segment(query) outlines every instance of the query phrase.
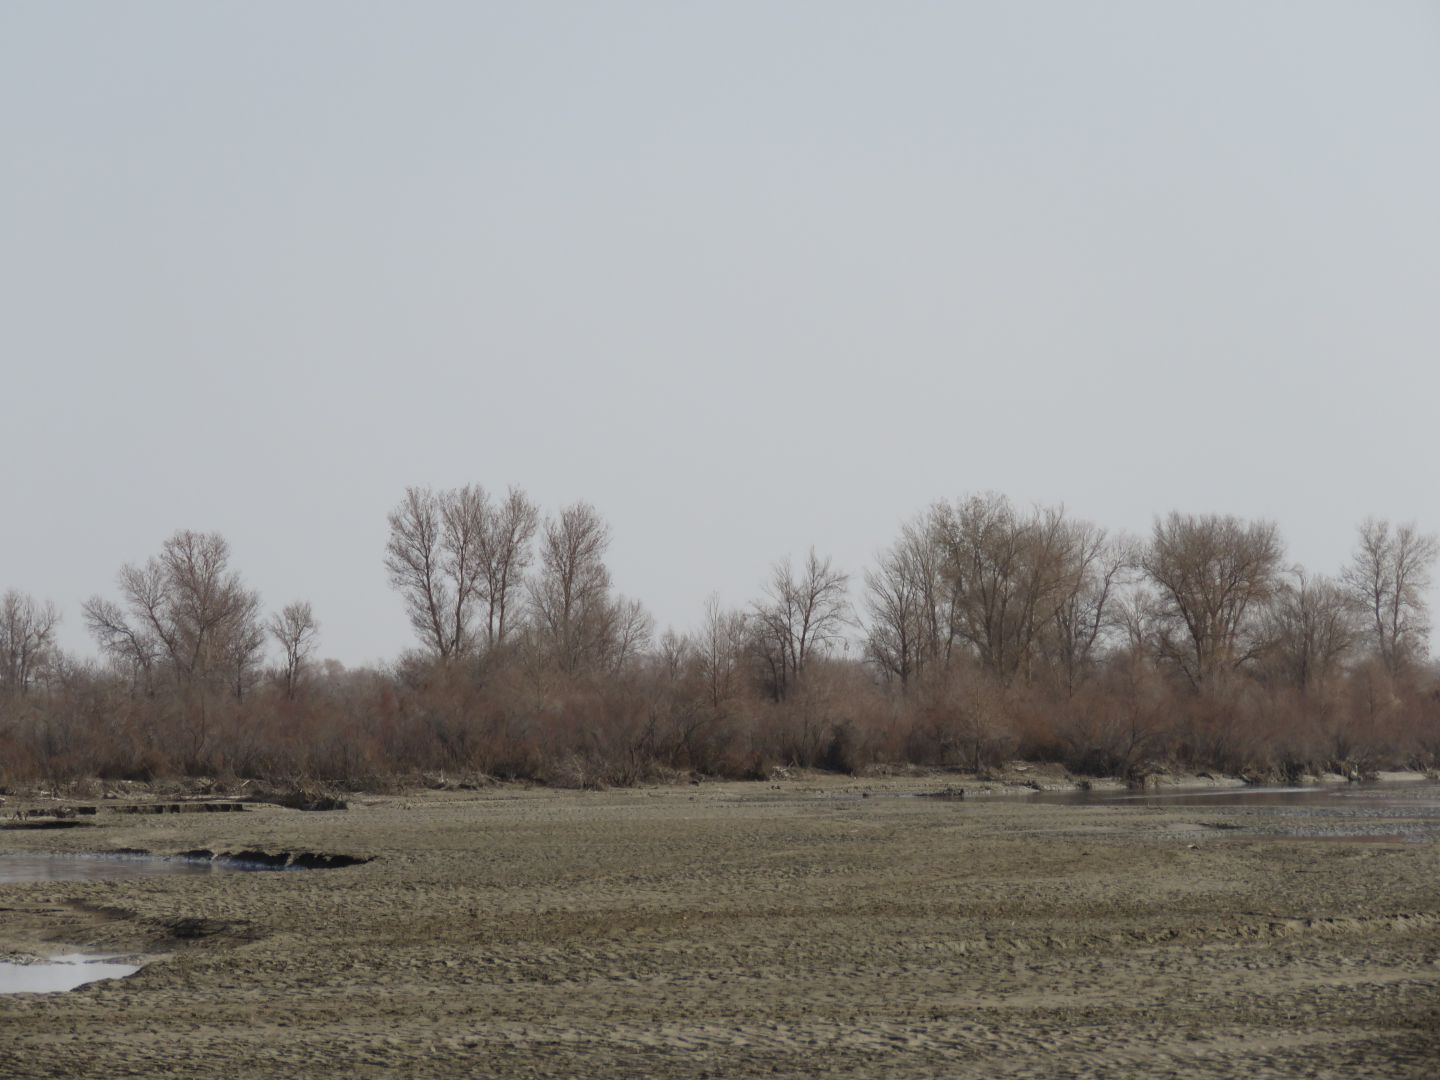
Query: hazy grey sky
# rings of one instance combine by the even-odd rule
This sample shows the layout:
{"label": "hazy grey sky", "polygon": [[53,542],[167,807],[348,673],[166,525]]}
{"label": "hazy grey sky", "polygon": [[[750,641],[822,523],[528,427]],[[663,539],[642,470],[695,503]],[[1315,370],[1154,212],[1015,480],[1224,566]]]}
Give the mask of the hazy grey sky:
{"label": "hazy grey sky", "polygon": [[1170,508],[1268,516],[1279,522],[1295,559],[1329,572],[1347,557],[1356,521],[1371,512],[1440,528],[1436,423],[1440,378],[1440,3],[1401,0],[941,2],[87,3],[11,0],[0,7],[0,583],[53,599],[65,609],[65,645],[89,649],[78,605],[179,527],[221,531],[268,606],[308,597],[323,623],[322,652],[351,663],[395,655],[412,637],[382,569],[385,517],[407,483],[521,485],[549,509],[584,496],[612,522],[614,580],[667,624],[689,627],[711,589],[733,603],[753,597],[773,558],[814,543],[857,574],[905,517],[939,497],[992,488],[1136,532]]}

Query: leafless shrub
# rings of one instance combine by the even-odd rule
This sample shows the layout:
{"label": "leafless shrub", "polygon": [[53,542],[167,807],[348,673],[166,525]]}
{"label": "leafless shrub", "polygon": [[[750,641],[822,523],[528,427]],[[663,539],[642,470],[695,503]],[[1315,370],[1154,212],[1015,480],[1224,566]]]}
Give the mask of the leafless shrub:
{"label": "leafless shrub", "polygon": [[812,549],[801,564],[775,563],[754,604],[727,610],[712,596],[693,630],[656,635],[644,606],[617,593],[606,561],[611,531],[594,507],[578,502],[547,519],[515,488],[499,503],[475,485],[444,491],[413,487],[391,515],[385,567],[404,599],[420,647],[381,669],[352,669],[316,657],[317,623],[308,603],[292,603],[266,619],[218,534],[178,531],[152,560],[122,568],[116,599],[92,598],[83,610],[106,663],[77,661],[54,646],[57,610],[13,591],[0,598],[0,783],[157,782],[186,774],[317,791],[391,787],[481,777],[597,787],[710,775],[774,780],[777,769],[956,768],[986,774],[1018,753],[1081,773],[1140,777],[1163,768],[1184,768],[1293,779],[1328,768],[1359,776],[1385,766],[1440,766],[1440,672],[1428,663],[1426,591],[1436,543],[1412,527],[1365,522],[1355,557],[1337,581],[1285,566],[1275,527],[1228,517],[1169,515],[1142,546],[1048,507],[1023,512],[994,494],[939,504],[907,523],[866,576],[861,617],[849,607],[849,576]]}

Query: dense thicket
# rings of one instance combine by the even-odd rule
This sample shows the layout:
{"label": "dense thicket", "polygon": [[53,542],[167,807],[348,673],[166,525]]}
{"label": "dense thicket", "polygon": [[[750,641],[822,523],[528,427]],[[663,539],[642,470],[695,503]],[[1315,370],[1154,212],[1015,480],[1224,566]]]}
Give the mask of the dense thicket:
{"label": "dense thicket", "polygon": [[545,518],[522,491],[498,499],[474,485],[452,490],[409,489],[391,514],[383,567],[404,602],[418,647],[383,670],[351,670],[315,659],[320,627],[308,603],[295,601],[266,618],[220,535],[179,531],[146,563],[121,567],[114,598],[95,596],[82,609],[100,658],[77,660],[55,647],[56,608],[12,590],[0,602],[0,781],[91,776],[140,779],[185,773],[363,784],[426,773],[479,774],[571,784],[616,784],[681,771],[754,778],[786,764],[847,771],[890,762],[984,770],[1012,757],[1061,762],[1078,773],[1134,775],[1159,765],[1281,776],[1387,767],[1433,768],[1440,760],[1440,683],[1429,657],[1427,593],[1438,544],[1412,526],[1371,520],[1360,525],[1353,558],[1332,579],[1290,565],[1275,525],[1221,516],[1169,514],[1144,539],[1112,535],[1057,508],[1021,509],[997,494],[938,503],[909,522],[857,582],[817,552],[777,561],[750,604],[729,610],[712,597],[693,630],[656,635],[644,606],[615,592],[606,563],[611,531],[595,508],[580,502]]}

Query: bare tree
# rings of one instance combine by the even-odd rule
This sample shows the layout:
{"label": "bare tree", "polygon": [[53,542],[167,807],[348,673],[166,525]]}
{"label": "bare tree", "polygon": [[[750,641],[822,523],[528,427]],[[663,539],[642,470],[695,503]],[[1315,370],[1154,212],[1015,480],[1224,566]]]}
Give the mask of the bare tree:
{"label": "bare tree", "polygon": [[919,678],[934,654],[939,621],[932,603],[943,587],[936,581],[939,559],[926,557],[933,551],[932,532],[922,524],[918,527],[906,524],[900,539],[880,556],[878,567],[865,572],[865,606],[869,617],[866,638],[866,655],[885,678],[897,680],[903,693]]}
{"label": "bare tree", "polygon": [[270,634],[281,648],[283,656],[281,671],[286,697],[293,699],[304,676],[307,665],[315,650],[319,627],[309,602],[298,601],[287,605],[278,613],[271,616],[266,625]]}
{"label": "bare tree", "polygon": [[747,634],[747,620],[744,612],[724,610],[717,595],[711,594],[706,600],[700,629],[696,636],[696,645],[699,655],[700,667],[710,705],[716,709],[739,694],[741,687],[740,679]]}
{"label": "bare tree", "polygon": [[796,575],[789,556],[774,565],[764,599],[755,605],[756,650],[764,670],[771,695],[777,700],[782,699],[796,679],[801,676],[812,656],[825,651],[839,640],[850,611],[848,599],[848,575],[834,567],[831,557],[819,558],[812,546],[800,573]]}
{"label": "bare tree", "polygon": [[684,678],[691,667],[695,654],[694,644],[688,636],[677,632],[672,628],[668,628],[659,638],[656,658],[666,683],[673,685],[677,684]]}
{"label": "bare tree", "polygon": [[[701,629],[693,635],[679,635],[670,630],[660,641],[659,659],[667,692],[659,703],[657,728],[666,757],[673,765],[708,771],[714,768],[714,739],[722,732],[726,711],[724,704],[739,688],[740,663],[745,645],[743,626],[735,627],[729,614],[722,611],[714,595],[707,600]],[[727,625],[734,630],[733,638],[727,638]]]}
{"label": "bare tree", "polygon": [[1373,648],[1392,678],[1425,658],[1428,648],[1429,620],[1425,593],[1431,585],[1431,571],[1440,548],[1435,535],[1421,534],[1413,523],[1392,527],[1389,521],[1368,519],[1359,527],[1359,543],[1341,579],[1362,612]]}
{"label": "bare tree", "polygon": [[426,648],[442,661],[464,656],[474,649],[476,609],[484,602],[487,582],[486,543],[493,511],[488,495],[476,484],[439,492],[423,487],[407,487],[404,499],[388,517],[390,533],[386,551],[386,567],[393,587],[402,595],[412,625]]}
{"label": "bare tree", "polygon": [[943,532],[936,526],[944,507],[938,504],[925,514],[905,526],[902,531],[906,567],[914,582],[921,618],[921,636],[918,657],[921,662],[921,672],[943,672],[949,669],[959,643],[956,582],[947,572],[949,556]]}
{"label": "bare tree", "polygon": [[538,527],[538,510],[521,489],[510,487],[506,498],[489,517],[482,539],[482,565],[485,578],[484,596],[486,601],[486,643],[492,649],[504,643],[513,623],[513,616],[524,588],[524,576],[531,559],[531,545]]}
{"label": "bare tree", "polygon": [[223,666],[231,692],[237,701],[242,700],[254,686],[260,675],[266,636],[266,630],[260,616],[260,602],[258,594],[251,592],[245,599],[242,609],[236,613],[235,632],[226,637],[221,653]]}
{"label": "bare tree", "polygon": [[243,693],[264,639],[258,623],[259,598],[229,567],[230,547],[220,534],[181,530],[166,541],[160,554],[140,566],[126,564],[119,573],[121,604],[94,597],[83,605],[88,625],[104,651],[150,677],[159,667],[168,672],[176,684],[187,686],[219,683]]}
{"label": "bare tree", "polygon": [[1133,656],[1154,654],[1158,652],[1155,642],[1158,636],[1156,632],[1154,614],[1159,605],[1154,593],[1138,584],[1133,584],[1131,588],[1122,590],[1113,603],[1114,622],[1119,639],[1119,647]]}
{"label": "bare tree", "polygon": [[1343,587],[1326,577],[1308,575],[1302,568],[1294,568],[1277,588],[1264,616],[1265,667],[1282,682],[1303,691],[1326,684],[1339,673],[1341,663],[1359,638],[1359,629],[1352,600]]}
{"label": "bare tree", "polygon": [[156,691],[163,647],[157,635],[147,629],[145,617],[132,620],[120,604],[98,597],[93,597],[82,606],[87,626],[105,655],[128,672],[132,685],[150,695]]}
{"label": "bare tree", "polygon": [[604,560],[610,541],[609,528],[592,505],[580,501],[562,510],[559,516],[546,522],[541,537],[539,575],[529,583],[530,606],[536,629],[549,656],[560,670],[571,675],[603,664],[615,625],[615,613],[609,598],[611,578]]}
{"label": "bare tree", "polygon": [[42,603],[15,590],[8,590],[0,600],[0,694],[25,695],[53,656],[55,630],[60,620],[60,615],[54,604],[48,601]]}
{"label": "bare tree", "polygon": [[393,587],[401,594],[412,626],[425,646],[445,660],[453,650],[456,634],[446,623],[452,600],[443,569],[442,530],[439,498],[428,488],[408,487],[401,503],[388,517],[390,531],[385,563]]}
{"label": "bare tree", "polygon": [[602,648],[607,656],[607,665],[612,674],[618,674],[649,649],[653,636],[654,620],[640,600],[621,596],[607,602],[605,623],[602,633]]}
{"label": "bare tree", "polygon": [[953,506],[938,504],[932,514],[932,525],[946,554],[945,573],[953,595],[954,634],[971,646],[982,665],[1003,687],[1029,676],[1039,637],[1073,588],[1076,580],[1074,550],[1076,538],[1061,509],[1040,509],[1029,515],[1018,514],[1004,496],[974,496]]}
{"label": "bare tree", "polygon": [[1155,523],[1151,540],[1141,560],[1144,571],[1157,590],[1156,605],[1151,614],[1156,632],[1156,648],[1161,659],[1173,663],[1196,689],[1206,686],[1219,674],[1234,670],[1259,655],[1260,643],[1255,620],[1275,591],[1283,548],[1275,525],[1262,521],[1246,523],[1232,516],[1171,514]]}
{"label": "bare tree", "polygon": [[1068,547],[1069,567],[1048,631],[1041,638],[1042,647],[1049,655],[1068,694],[1072,694],[1083,679],[1094,667],[1103,643],[1124,630],[1123,616],[1116,605],[1117,594],[1126,583],[1138,559],[1135,541],[1125,537],[1111,538],[1104,529],[1083,522],[1071,523]]}

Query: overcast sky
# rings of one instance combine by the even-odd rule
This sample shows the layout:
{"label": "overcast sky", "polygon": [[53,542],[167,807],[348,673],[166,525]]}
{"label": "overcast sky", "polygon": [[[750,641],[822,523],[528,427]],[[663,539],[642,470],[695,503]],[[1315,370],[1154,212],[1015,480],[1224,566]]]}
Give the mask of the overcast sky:
{"label": "overcast sky", "polygon": [[1297,561],[1335,571],[1367,513],[1440,526],[1440,5],[1432,1],[936,2],[90,3],[10,0],[0,13],[0,581],[61,604],[66,646],[89,651],[79,605],[180,527],[220,531],[269,607],[308,597],[322,623],[322,652],[351,664],[394,656],[412,637],[382,568],[386,515],[408,483],[521,485],[548,510],[583,496],[611,521],[616,587],[646,600],[661,626],[690,627],[710,590],[737,604],[755,595],[772,559],[814,544],[857,574],[906,517],[938,498],[992,489],[1135,532],[1171,508],[1274,518]]}

